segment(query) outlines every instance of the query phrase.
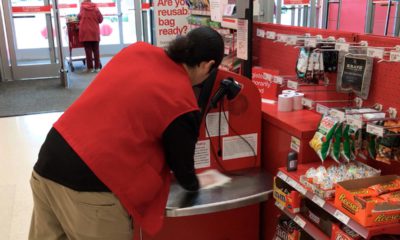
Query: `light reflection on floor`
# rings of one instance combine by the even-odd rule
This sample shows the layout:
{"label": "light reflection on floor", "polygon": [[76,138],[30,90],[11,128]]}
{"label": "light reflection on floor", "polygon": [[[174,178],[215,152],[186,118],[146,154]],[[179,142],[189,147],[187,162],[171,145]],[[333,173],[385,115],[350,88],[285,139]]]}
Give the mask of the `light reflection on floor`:
{"label": "light reflection on floor", "polygon": [[30,175],[40,147],[53,123],[57,120],[61,113],[47,113],[45,114],[29,115],[25,116],[4,118],[0,118],[0,235],[2,240],[26,240],[28,235],[31,212],[33,204],[29,182]]}

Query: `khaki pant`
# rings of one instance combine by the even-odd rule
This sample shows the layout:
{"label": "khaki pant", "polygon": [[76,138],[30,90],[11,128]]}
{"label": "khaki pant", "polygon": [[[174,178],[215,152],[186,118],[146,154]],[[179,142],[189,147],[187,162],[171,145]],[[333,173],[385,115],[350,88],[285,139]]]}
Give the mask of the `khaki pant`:
{"label": "khaki pant", "polygon": [[29,240],[62,240],[66,239],[73,240],[133,240],[133,228],[131,218],[119,201],[112,193],[102,192],[78,192],[44,178],[33,171],[30,181],[33,193],[34,205],[29,236]]}

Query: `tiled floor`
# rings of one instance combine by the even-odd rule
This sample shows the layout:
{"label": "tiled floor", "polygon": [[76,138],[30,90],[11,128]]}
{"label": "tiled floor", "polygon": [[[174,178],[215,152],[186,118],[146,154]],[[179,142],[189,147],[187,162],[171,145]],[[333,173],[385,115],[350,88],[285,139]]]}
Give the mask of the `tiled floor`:
{"label": "tiled floor", "polygon": [[39,149],[45,138],[48,131],[62,113],[48,113],[46,114],[31,115],[16,117],[4,118],[0,118],[0,240],[26,240],[28,235],[31,213],[33,205],[29,181],[32,168],[36,160]]}

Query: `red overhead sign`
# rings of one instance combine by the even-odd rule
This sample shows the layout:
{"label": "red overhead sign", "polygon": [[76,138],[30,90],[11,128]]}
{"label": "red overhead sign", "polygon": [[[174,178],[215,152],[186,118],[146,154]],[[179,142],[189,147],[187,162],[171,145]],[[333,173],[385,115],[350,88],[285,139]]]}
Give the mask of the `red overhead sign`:
{"label": "red overhead sign", "polygon": [[51,10],[52,6],[51,5],[48,5],[44,6],[20,6],[12,7],[12,13],[49,13]]}
{"label": "red overhead sign", "polygon": [[306,5],[310,4],[310,0],[284,0],[284,5]]}

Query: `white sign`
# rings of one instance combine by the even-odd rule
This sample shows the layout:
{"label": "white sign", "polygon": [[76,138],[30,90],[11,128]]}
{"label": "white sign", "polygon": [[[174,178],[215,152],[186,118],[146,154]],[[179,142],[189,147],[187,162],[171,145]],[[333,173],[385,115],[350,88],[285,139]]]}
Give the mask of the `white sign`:
{"label": "white sign", "polygon": [[257,29],[257,33],[256,31],[257,37],[259,37],[264,38],[265,36],[265,30],[261,29]]}
{"label": "white sign", "polygon": [[302,195],[306,195],[307,191],[301,184],[297,184],[296,186],[296,190],[302,194]]}
{"label": "white sign", "polygon": [[204,140],[202,141],[198,141],[196,144],[194,157],[195,169],[210,167],[210,141],[208,140]]}
{"label": "white sign", "polygon": [[312,201],[322,208],[323,208],[325,204],[325,200],[324,200],[319,197],[315,195],[314,195],[312,199]]}
{"label": "white sign", "polygon": [[284,210],[284,206],[277,201],[275,202],[275,206],[276,206],[283,211]]}
{"label": "white sign", "polygon": [[277,175],[278,177],[282,179],[282,180],[286,182],[287,178],[287,175],[284,173],[280,171],[279,171]]}
{"label": "white sign", "polygon": [[396,62],[400,62],[400,52],[398,51],[391,51],[390,54],[390,61]]}
{"label": "white sign", "polygon": [[350,45],[347,43],[343,43],[339,42],[335,44],[335,50],[339,51],[348,52],[349,52]]}
{"label": "white sign", "polygon": [[315,48],[317,44],[317,39],[315,38],[311,38],[309,39],[305,39],[304,46],[307,47]]}
{"label": "white sign", "polygon": [[375,135],[382,137],[383,137],[384,133],[384,128],[382,127],[369,124],[367,124],[367,128],[366,130],[367,132],[372,134]]}
{"label": "white sign", "polygon": [[367,51],[367,55],[368,57],[379,58],[383,59],[384,55],[384,49],[376,48],[368,48]]}
{"label": "white sign", "polygon": [[221,5],[221,1],[219,0],[210,0],[210,8],[211,20],[217,22],[222,22],[223,10],[222,6]]}
{"label": "white sign", "polygon": [[274,75],[273,80],[274,83],[282,85],[284,80],[283,79],[283,78],[279,76],[275,76]]}
{"label": "white sign", "polygon": [[290,147],[291,149],[298,153],[300,152],[300,146],[301,144],[300,139],[297,138],[293,136],[291,138],[291,142]]}
{"label": "white sign", "polygon": [[266,33],[266,38],[268,39],[275,40],[276,38],[276,32],[268,31]]}
{"label": "white sign", "polygon": [[222,159],[225,160],[248,157],[254,156],[257,152],[257,135],[255,132],[254,134],[250,134],[238,136],[224,137],[222,141],[223,147],[223,154]]}
{"label": "white sign", "polygon": [[296,45],[297,43],[297,36],[291,35],[290,34],[287,38],[287,44],[290,45]]}
{"label": "white sign", "polygon": [[287,87],[290,89],[297,90],[298,88],[298,82],[290,80],[287,82]]}
{"label": "white sign", "polygon": [[290,177],[287,177],[287,178],[286,182],[291,186],[294,188],[298,187],[297,186],[297,182]]}
{"label": "white sign", "polygon": [[356,118],[356,117],[351,115],[347,115],[346,118],[346,123],[354,128],[359,129],[361,129],[363,125],[363,123],[361,119]]}
{"label": "white sign", "polygon": [[296,222],[301,228],[305,229],[304,228],[306,224],[306,223],[302,218],[297,215],[296,215],[294,219],[293,218],[294,222]]}
{"label": "white sign", "polygon": [[239,19],[238,21],[237,40],[237,56],[239,59],[248,60],[248,21],[243,19]]}
{"label": "white sign", "polygon": [[188,25],[187,18],[189,15],[189,11],[187,6],[184,0],[155,0],[154,3],[154,7],[156,40],[157,46],[162,47],[167,46],[170,41],[174,39],[178,36],[187,34],[188,30]]}
{"label": "white sign", "polygon": [[330,108],[321,104],[318,103],[316,106],[316,112],[317,112],[323,115],[328,114],[330,110]]}
{"label": "white sign", "polygon": [[309,108],[313,108],[314,102],[313,100],[306,98],[302,98],[302,105]]}
{"label": "white sign", "polygon": [[337,209],[334,213],[334,216],[339,220],[346,225],[347,225],[350,219],[349,217],[340,211],[338,210]]}
{"label": "white sign", "polygon": [[206,119],[206,130],[205,134],[207,137],[224,136],[229,134],[229,127],[227,121],[228,120],[229,122],[229,113],[227,110],[225,113],[221,112],[211,113],[207,114]]}
{"label": "white sign", "polygon": [[277,34],[277,41],[280,42],[287,42],[287,35],[285,34]]}
{"label": "white sign", "polygon": [[339,119],[340,123],[341,122],[345,121],[345,113],[343,111],[339,111],[339,110],[333,108],[333,109],[330,110],[330,115]]}

